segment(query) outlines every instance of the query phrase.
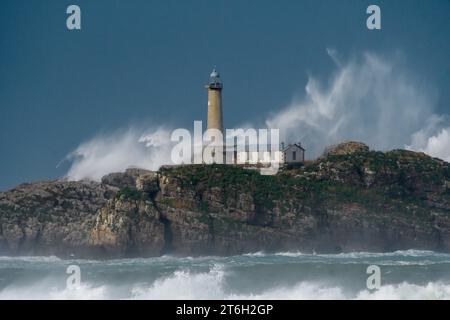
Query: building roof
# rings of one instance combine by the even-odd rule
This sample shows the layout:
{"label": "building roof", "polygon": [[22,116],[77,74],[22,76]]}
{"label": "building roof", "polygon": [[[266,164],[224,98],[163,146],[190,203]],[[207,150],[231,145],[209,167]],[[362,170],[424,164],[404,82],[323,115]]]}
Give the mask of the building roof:
{"label": "building roof", "polygon": [[301,145],[300,143],[293,143],[295,144],[290,144],[287,146],[282,150],[283,152],[286,151],[291,148],[295,146],[296,147],[297,147],[302,150],[305,151],[305,150]]}

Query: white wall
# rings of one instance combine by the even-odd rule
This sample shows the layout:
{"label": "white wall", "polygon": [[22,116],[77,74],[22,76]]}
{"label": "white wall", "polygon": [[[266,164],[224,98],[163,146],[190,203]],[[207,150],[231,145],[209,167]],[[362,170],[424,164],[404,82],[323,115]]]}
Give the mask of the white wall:
{"label": "white wall", "polygon": [[[284,152],[284,159],[285,163],[300,163],[304,162],[304,151],[299,147],[295,145],[293,145],[287,148]],[[296,158],[294,161],[294,151],[296,154]]]}

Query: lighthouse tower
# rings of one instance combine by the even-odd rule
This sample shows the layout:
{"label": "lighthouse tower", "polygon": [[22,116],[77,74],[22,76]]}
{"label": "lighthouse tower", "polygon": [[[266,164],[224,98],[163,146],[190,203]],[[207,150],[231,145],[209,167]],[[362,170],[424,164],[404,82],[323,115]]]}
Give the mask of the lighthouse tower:
{"label": "lighthouse tower", "polygon": [[207,125],[207,129],[216,129],[220,130],[223,135],[223,121],[222,102],[222,98],[221,94],[223,86],[220,80],[220,76],[215,67],[210,76],[209,84],[204,87],[208,90],[208,102]]}

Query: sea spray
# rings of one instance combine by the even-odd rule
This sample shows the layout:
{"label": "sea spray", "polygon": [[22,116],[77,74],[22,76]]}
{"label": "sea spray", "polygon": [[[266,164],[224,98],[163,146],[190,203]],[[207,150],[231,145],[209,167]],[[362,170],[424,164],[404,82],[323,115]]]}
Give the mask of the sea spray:
{"label": "sea spray", "polygon": [[[435,253],[428,251],[409,250],[389,253],[371,253],[359,252],[331,255],[315,255],[298,252],[284,252],[269,254],[263,252],[229,257],[216,257],[180,258],[169,256],[154,258],[126,259],[99,261],[95,260],[63,260],[53,257],[0,257],[0,299],[215,299],[450,299],[450,254]],[[380,290],[369,290],[366,286],[366,270],[368,265],[379,265],[381,270],[382,284]],[[66,267],[74,264],[79,265],[82,272],[81,285],[68,289],[65,284],[67,276]]]}

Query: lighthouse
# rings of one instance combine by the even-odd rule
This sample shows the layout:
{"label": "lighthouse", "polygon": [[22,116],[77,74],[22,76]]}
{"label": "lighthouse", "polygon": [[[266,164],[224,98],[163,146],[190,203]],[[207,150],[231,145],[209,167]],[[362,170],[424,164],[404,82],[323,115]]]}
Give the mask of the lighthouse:
{"label": "lighthouse", "polygon": [[208,101],[207,124],[207,129],[216,129],[220,130],[223,135],[223,122],[222,99],[222,93],[223,85],[220,80],[220,75],[215,68],[210,75],[209,83],[205,87],[208,91]]}

